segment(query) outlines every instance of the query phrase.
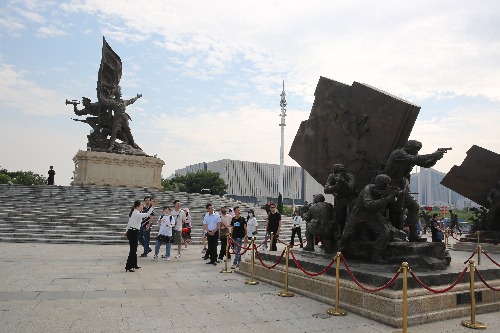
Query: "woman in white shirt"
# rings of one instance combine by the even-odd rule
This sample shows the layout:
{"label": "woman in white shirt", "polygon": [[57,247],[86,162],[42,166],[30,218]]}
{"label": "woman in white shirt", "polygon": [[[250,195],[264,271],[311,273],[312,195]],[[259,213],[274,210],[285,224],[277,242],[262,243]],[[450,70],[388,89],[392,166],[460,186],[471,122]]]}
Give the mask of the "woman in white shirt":
{"label": "woman in white shirt", "polygon": [[255,211],[251,210],[248,212],[247,221],[247,234],[245,238],[244,246],[246,249],[248,242],[249,239],[250,241],[252,237],[256,237],[258,224],[257,220],[255,217],[254,212]]}
{"label": "woman in white shirt", "polygon": [[142,202],[138,200],[134,201],[134,206],[131,210],[129,214],[129,220],[126,229],[126,236],[129,242],[130,247],[129,254],[125,268],[126,272],[134,272],[135,270],[141,268],[137,264],[137,257],[138,237],[139,231],[141,224],[142,218],[149,216],[156,206],[159,200],[155,199],[152,205],[148,211],[144,213],[141,213],[143,206]]}
{"label": "woman in white shirt", "polygon": [[292,232],[290,244],[292,247],[294,244],[295,235],[298,235],[299,240],[300,244],[300,248],[303,248],[302,241],[301,231],[302,219],[301,215],[300,210],[295,210],[295,215],[293,221]]}

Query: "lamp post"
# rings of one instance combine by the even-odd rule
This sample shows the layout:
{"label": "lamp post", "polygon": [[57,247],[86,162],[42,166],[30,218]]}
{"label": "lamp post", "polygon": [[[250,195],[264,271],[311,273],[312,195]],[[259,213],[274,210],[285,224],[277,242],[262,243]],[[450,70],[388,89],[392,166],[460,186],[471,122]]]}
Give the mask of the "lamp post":
{"label": "lamp post", "polygon": [[281,97],[280,104],[281,108],[281,112],[280,116],[281,118],[281,122],[279,125],[281,128],[281,134],[280,157],[280,170],[278,184],[278,197],[280,193],[283,199],[284,193],[284,127],[286,126],[285,122],[286,112],[286,108],[287,104],[285,99],[286,95],[284,88],[284,80],[283,82],[283,90],[280,96]]}

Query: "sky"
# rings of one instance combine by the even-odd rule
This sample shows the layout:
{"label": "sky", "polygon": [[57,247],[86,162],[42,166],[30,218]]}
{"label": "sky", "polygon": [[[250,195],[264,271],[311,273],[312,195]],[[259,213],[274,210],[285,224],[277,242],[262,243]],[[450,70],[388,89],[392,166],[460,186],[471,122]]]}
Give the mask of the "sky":
{"label": "sky", "polygon": [[280,95],[285,84],[287,105],[285,135],[285,165],[298,165],[287,155],[301,121],[308,119],[318,79],[322,76],[350,85],[355,81],[367,84],[409,101],[422,108],[410,137],[423,143],[422,153],[430,153],[439,147],[454,147],[434,168],[445,173],[454,165],[460,165],[473,144],[500,154],[500,1],[427,0],[389,1],[260,1],[186,1],[152,0],[143,1],[85,0],[64,1],[2,0],[0,5],[0,167],[12,171],[31,171],[45,175],[52,164],[56,172],[55,185],[69,185],[74,171],[73,157],[80,150],[85,150],[90,126],[74,121],[72,105],[65,105],[65,99],[80,100],[84,96],[96,101],[96,82],[100,61],[103,35],[122,61],[123,71],[121,82],[123,98],[131,98],[140,93],[144,96],[126,110],[132,118],[130,125],[136,143],[149,155],[156,155],[165,162],[162,173],[165,178],[187,165],[224,159],[231,159],[279,164],[280,138]]}

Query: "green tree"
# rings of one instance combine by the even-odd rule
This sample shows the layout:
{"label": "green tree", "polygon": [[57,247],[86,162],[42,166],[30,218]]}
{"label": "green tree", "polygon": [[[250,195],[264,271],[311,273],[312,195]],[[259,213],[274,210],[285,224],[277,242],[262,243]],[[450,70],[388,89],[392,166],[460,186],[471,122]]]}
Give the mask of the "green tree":
{"label": "green tree", "polygon": [[10,172],[7,170],[2,168],[0,171],[0,183],[3,184],[7,183],[9,180],[13,182],[12,183],[20,185],[45,185],[47,182],[47,178],[41,175],[35,173],[31,171],[20,171]]}
{"label": "green tree", "polygon": [[283,214],[283,200],[282,195],[283,194],[279,193],[278,200],[277,209],[280,214]]}
{"label": "green tree", "polygon": [[166,179],[161,182],[165,190],[173,190],[177,189],[182,192],[193,193],[202,193],[204,189],[211,189],[213,195],[222,195],[226,194],[227,185],[217,172],[209,171],[200,171],[193,173],[189,173],[185,175],[175,175],[175,177],[169,180]]}
{"label": "green tree", "polygon": [[12,183],[12,179],[6,174],[0,173],[0,184],[7,184],[10,180]]}

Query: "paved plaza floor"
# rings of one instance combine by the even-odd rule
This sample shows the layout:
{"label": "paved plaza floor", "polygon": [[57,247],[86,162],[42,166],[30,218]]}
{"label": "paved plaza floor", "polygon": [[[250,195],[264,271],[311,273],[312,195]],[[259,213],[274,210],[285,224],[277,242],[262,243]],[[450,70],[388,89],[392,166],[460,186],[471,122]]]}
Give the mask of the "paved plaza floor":
{"label": "paved plaza floor", "polygon": [[[287,298],[276,296],[281,288],[263,283],[254,286],[245,284],[246,277],[237,273],[227,274],[218,273],[223,265],[206,265],[201,253],[201,246],[194,245],[183,251],[181,259],[151,261],[152,257],[138,258],[141,269],[133,273],[124,270],[128,247],[124,245],[67,245],[20,243],[0,243],[1,258],[0,323],[0,332],[219,332],[360,332],[394,332],[396,329],[351,313],[344,317],[331,317],[324,314],[330,306],[297,294],[293,297]],[[471,318],[458,318],[409,328],[407,332],[469,332],[474,331],[460,325],[461,320]],[[478,314],[476,320],[484,323],[491,332],[500,332],[500,315],[496,312],[488,314]]]}

